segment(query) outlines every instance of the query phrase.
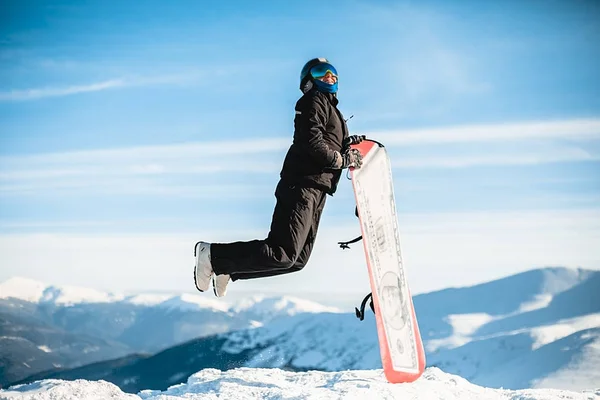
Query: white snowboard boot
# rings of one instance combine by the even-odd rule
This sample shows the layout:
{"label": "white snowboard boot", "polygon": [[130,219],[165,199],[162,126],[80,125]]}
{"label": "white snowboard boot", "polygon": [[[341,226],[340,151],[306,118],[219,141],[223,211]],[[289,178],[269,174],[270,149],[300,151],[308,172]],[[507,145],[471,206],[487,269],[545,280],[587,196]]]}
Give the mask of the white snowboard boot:
{"label": "white snowboard boot", "polygon": [[214,274],[212,280],[213,278],[213,286],[214,292],[217,297],[221,297],[225,296],[227,290],[227,286],[230,281],[230,275],[226,274],[220,275],[218,275]]}
{"label": "white snowboard boot", "polygon": [[208,290],[213,275],[213,271],[211,263],[210,248],[210,243],[202,242],[198,242],[195,246],[194,252],[195,258],[194,279],[196,288],[202,292]]}

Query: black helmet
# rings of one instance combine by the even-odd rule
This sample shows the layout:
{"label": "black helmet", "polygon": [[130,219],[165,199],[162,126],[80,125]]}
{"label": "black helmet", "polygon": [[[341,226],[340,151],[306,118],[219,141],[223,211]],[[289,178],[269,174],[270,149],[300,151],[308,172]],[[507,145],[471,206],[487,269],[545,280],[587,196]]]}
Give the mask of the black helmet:
{"label": "black helmet", "polygon": [[311,75],[311,70],[318,65],[320,68],[314,70],[330,71],[337,79],[337,72],[335,68],[326,58],[314,58],[307,62],[302,68],[300,76],[300,90],[305,93],[308,82],[311,82],[317,86],[317,89],[331,93],[337,92],[337,83],[330,85],[315,79],[314,72]]}

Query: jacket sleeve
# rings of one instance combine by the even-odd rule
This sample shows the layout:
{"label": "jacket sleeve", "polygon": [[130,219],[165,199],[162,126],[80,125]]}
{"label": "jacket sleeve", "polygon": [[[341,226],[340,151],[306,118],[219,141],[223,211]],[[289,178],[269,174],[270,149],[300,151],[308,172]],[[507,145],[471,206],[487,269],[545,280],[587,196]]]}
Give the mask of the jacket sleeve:
{"label": "jacket sleeve", "polygon": [[327,110],[327,105],[323,103],[323,100],[316,96],[314,96],[296,107],[296,140],[298,144],[302,146],[318,165],[324,168],[338,168],[341,163],[341,154],[337,151],[330,148],[325,141],[323,137],[328,119]]}

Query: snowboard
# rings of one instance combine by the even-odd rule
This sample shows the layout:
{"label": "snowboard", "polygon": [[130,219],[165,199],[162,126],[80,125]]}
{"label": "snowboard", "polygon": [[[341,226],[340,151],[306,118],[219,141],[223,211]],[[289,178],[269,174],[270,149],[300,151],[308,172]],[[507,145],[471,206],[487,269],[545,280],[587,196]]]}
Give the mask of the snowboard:
{"label": "snowboard", "polygon": [[388,381],[392,383],[412,382],[420,377],[425,368],[425,355],[401,254],[398,222],[394,195],[391,165],[386,149],[378,143],[369,140],[365,140],[351,147],[360,150],[363,157],[362,167],[358,169],[349,168],[353,186],[370,280],[380,351],[384,373]]}

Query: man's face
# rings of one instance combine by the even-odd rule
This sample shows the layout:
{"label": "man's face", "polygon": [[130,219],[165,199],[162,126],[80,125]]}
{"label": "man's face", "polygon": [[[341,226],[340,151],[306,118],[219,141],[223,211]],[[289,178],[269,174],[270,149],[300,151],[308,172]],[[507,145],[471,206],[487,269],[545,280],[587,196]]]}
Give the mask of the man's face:
{"label": "man's face", "polygon": [[333,75],[329,70],[324,76],[320,78],[320,80],[328,84],[332,85],[336,83],[337,81],[337,77]]}

